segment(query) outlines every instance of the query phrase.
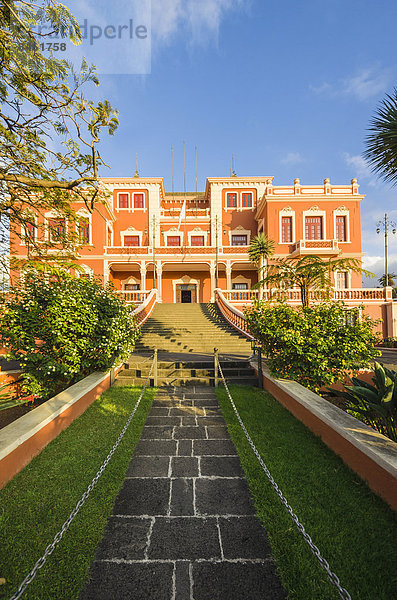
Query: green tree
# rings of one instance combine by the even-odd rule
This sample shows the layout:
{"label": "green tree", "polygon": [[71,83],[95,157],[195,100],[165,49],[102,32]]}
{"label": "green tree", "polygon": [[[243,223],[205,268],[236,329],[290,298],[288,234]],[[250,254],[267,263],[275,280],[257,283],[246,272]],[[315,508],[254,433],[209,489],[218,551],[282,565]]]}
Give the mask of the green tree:
{"label": "green tree", "polygon": [[373,274],[361,268],[361,260],[349,258],[324,260],[315,255],[306,255],[299,259],[286,258],[280,259],[276,259],[267,267],[265,277],[254,287],[260,287],[266,284],[271,288],[275,288],[277,297],[282,297],[285,286],[291,287],[297,286],[301,293],[301,302],[304,307],[309,306],[310,294],[311,291],[318,291],[318,297],[324,299],[328,297],[332,287],[332,283],[331,274],[337,271],[350,271],[358,273],[362,273],[368,276],[372,276]]}
{"label": "green tree", "polygon": [[269,257],[273,256],[275,247],[274,241],[269,239],[266,235],[261,232],[251,240],[249,251],[249,257],[252,262],[257,265],[258,271],[258,281],[263,277],[263,272],[266,266],[266,262]]}
{"label": "green tree", "polygon": [[251,332],[261,344],[268,359],[271,372],[276,376],[294,380],[315,391],[326,385],[330,385],[350,374],[371,366],[371,361],[381,353],[374,347],[378,337],[372,332],[377,324],[364,314],[360,314],[360,307],[350,309],[340,301],[307,307],[296,308],[280,302],[273,306],[267,303],[257,303],[245,311]]}
{"label": "green tree", "polygon": [[130,309],[109,285],[104,288],[101,281],[73,277],[65,273],[50,276],[33,271],[27,277],[22,289],[13,291],[13,295],[3,300],[0,324],[0,345],[9,348],[9,358],[20,362],[23,369],[23,391],[46,399],[95,370],[105,370],[112,366],[115,360],[122,360],[130,354],[139,331]]}
{"label": "green tree", "polygon": [[[40,44],[54,33],[75,44],[81,43],[81,33],[76,20],[65,6],[54,0],[39,0],[31,2],[20,0],[3,0],[0,5],[0,157],[0,226],[7,237],[9,228],[17,236],[21,228],[33,223],[33,215],[52,209],[72,220],[74,215],[70,204],[76,199],[83,200],[91,211],[101,192],[97,177],[100,167],[105,164],[98,150],[102,130],[112,135],[118,126],[117,114],[107,100],[94,103],[83,96],[82,87],[88,83],[99,85],[95,69],[84,61],[78,71],[66,60],[42,54]],[[39,33],[39,25],[47,25],[46,33]]]}
{"label": "green tree", "polygon": [[391,287],[395,287],[396,283],[395,284],[395,279],[397,275],[393,273],[388,273],[387,275],[383,274],[378,280],[382,287],[391,286]]}
{"label": "green tree", "polygon": [[387,94],[385,98],[381,101],[370,123],[369,132],[365,140],[366,148],[363,155],[368,162],[374,172],[381,176],[384,180],[396,185],[397,181],[397,88],[395,88],[391,95]]}

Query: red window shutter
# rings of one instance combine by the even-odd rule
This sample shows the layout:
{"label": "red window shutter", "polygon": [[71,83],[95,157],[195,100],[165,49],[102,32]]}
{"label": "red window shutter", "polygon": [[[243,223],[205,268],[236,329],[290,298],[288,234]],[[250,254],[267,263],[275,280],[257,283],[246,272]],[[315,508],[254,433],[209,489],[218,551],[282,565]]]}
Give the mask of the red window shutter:
{"label": "red window shutter", "polygon": [[282,217],[282,243],[291,243],[292,241],[292,217]]}
{"label": "red window shutter", "polygon": [[134,208],[144,208],[144,194],[142,193],[138,193],[140,194],[134,194]]}
{"label": "red window shutter", "polygon": [[305,217],[305,238],[308,240],[318,240],[323,239],[323,220],[321,216],[319,217]]}
{"label": "red window shutter", "polygon": [[343,242],[347,241],[346,230],[346,217],[344,216],[337,216],[336,219],[336,232],[337,240]]}
{"label": "red window shutter", "polygon": [[26,236],[29,240],[34,241],[36,237],[36,227],[31,223],[27,223],[26,226]]}
{"label": "red window shutter", "polygon": [[167,246],[180,246],[180,237],[178,236],[168,236],[167,239]]}
{"label": "red window shutter", "polygon": [[85,220],[80,220],[79,225],[79,233],[80,243],[90,243],[90,233],[89,222]]}
{"label": "red window shutter", "polygon": [[247,208],[252,207],[252,193],[243,193],[242,196],[242,206],[243,208]]}
{"label": "red window shutter", "polygon": [[139,246],[139,236],[124,236],[124,246],[132,246],[136,247]]}
{"label": "red window shutter", "polygon": [[191,246],[204,246],[204,236],[191,236]]}
{"label": "red window shutter", "polygon": [[51,241],[57,242],[61,241],[64,237],[65,233],[65,220],[63,219],[50,219],[48,224],[49,224],[50,235]]}
{"label": "red window shutter", "polygon": [[119,194],[118,200],[119,202],[119,208],[129,208],[129,194]]}
{"label": "red window shutter", "polygon": [[235,193],[228,193],[227,196],[227,206],[228,208],[237,207],[237,194]]}
{"label": "red window shutter", "polygon": [[246,246],[247,244],[247,235],[232,235],[232,246]]}

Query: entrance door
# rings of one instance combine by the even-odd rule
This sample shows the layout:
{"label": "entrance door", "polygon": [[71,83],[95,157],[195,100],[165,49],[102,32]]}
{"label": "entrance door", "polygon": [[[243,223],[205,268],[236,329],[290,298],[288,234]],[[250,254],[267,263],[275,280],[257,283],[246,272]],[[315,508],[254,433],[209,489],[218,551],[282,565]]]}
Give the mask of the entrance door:
{"label": "entrance door", "polygon": [[177,284],[176,289],[176,303],[193,303],[197,302],[197,298],[196,289],[197,288],[196,284]]}
{"label": "entrance door", "polygon": [[181,303],[191,303],[192,301],[192,294],[191,290],[181,290]]}

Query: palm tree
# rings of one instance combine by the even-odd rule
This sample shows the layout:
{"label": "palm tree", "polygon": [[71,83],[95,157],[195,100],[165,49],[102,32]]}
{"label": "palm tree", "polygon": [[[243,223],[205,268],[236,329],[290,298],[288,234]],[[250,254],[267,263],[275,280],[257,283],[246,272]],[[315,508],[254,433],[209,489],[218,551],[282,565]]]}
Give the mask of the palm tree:
{"label": "palm tree", "polygon": [[[258,269],[258,280],[261,280],[267,259],[274,254],[275,245],[274,241],[269,239],[266,235],[261,232],[255,237],[251,241],[249,251],[249,256],[251,261],[257,265]],[[260,288],[259,292],[261,297],[262,289]]]}
{"label": "palm tree", "polygon": [[397,87],[390,96],[389,93],[381,102],[375,114],[370,123],[369,134],[366,139],[366,149],[363,155],[370,165],[373,171],[377,173],[386,181],[397,184]]}
{"label": "palm tree", "polygon": [[302,306],[306,307],[309,306],[309,292],[312,290],[317,290],[326,298],[332,288],[331,273],[337,271],[344,271],[349,270],[353,272],[362,273],[369,277],[374,275],[368,271],[362,269],[360,260],[351,258],[323,260],[319,257],[315,255],[306,255],[299,259],[293,259],[287,258],[274,260],[272,264],[268,266],[266,275],[255,287],[263,286],[265,284],[269,284],[277,288],[283,288],[286,281],[289,287],[296,286],[300,289]]}
{"label": "palm tree", "polygon": [[386,277],[386,274],[383,274],[378,280],[382,287],[391,286],[391,287],[395,287],[396,283],[395,284],[395,279],[397,275],[393,273],[388,273]]}

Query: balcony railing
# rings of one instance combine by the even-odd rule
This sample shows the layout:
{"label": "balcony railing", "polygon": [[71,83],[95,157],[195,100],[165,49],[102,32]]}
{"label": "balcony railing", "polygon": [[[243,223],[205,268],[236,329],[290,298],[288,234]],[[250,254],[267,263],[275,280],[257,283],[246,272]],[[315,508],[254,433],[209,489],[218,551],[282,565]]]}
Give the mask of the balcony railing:
{"label": "balcony railing", "polygon": [[[329,294],[321,290],[311,290],[309,293],[309,301],[314,302],[320,302],[328,299],[334,301],[342,300],[348,302],[367,302],[392,301],[392,288],[359,288],[331,289]],[[291,303],[301,303],[301,293],[299,289],[292,288],[290,289],[263,289],[260,294],[258,290],[222,290],[225,299],[234,305],[243,305],[251,302],[262,296],[263,301],[267,301],[278,298]]]}
{"label": "balcony railing", "polygon": [[299,240],[292,245],[291,256],[298,256],[310,254],[322,255],[338,255],[341,251],[339,247],[339,242],[335,238],[330,240]]}
{"label": "balcony railing", "polygon": [[139,304],[143,303],[147,299],[151,292],[151,290],[147,291],[126,291],[122,290],[116,292],[122,297],[126,303],[131,304]]}
{"label": "balcony railing", "polygon": [[[155,248],[155,255],[165,255],[174,254],[178,255],[185,254],[192,254],[201,255],[216,254],[216,246],[164,246]],[[153,255],[153,248],[145,246],[144,247],[130,246],[107,246],[105,249],[105,255]],[[249,246],[218,246],[218,254],[248,254]]]}

